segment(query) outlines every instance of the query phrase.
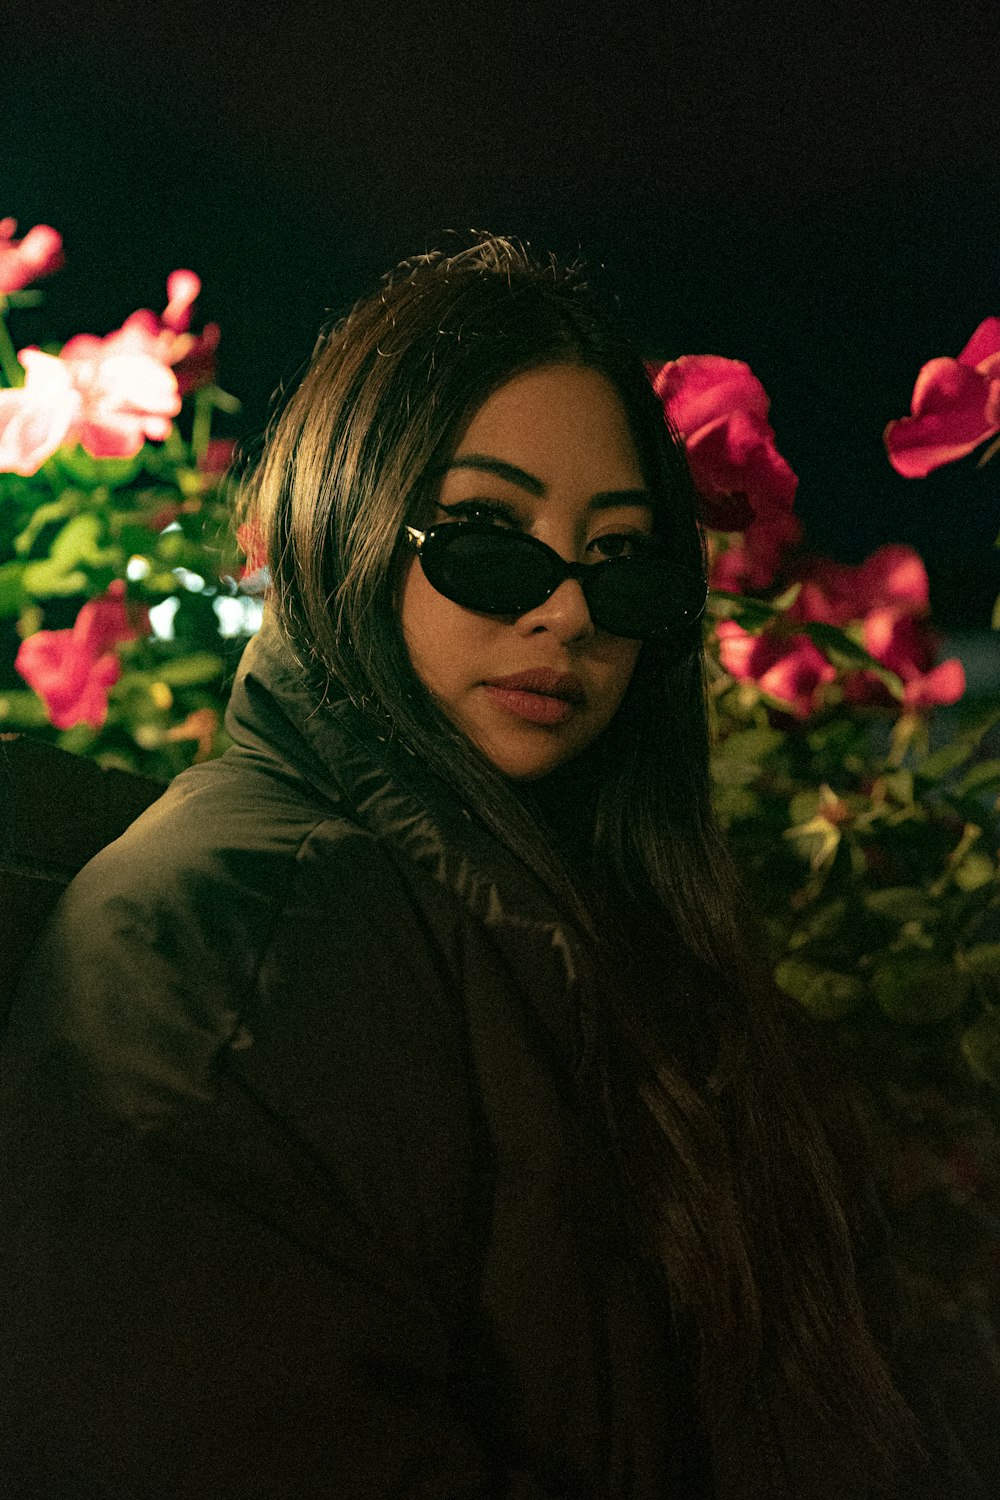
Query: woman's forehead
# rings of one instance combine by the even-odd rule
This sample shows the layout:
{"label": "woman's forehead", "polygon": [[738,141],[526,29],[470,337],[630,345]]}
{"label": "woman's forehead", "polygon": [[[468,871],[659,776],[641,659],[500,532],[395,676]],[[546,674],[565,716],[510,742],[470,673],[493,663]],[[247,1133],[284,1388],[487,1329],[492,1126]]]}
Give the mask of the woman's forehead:
{"label": "woman's forehead", "polygon": [[644,488],[642,471],[628,416],[617,390],[605,376],[586,366],[553,364],[519,373],[493,391],[470,416],[447,462],[453,468],[465,461],[495,460],[497,477],[504,478],[500,465],[508,466],[507,478],[520,483],[510,470],[529,477],[522,487],[540,495],[554,482],[575,472],[592,477],[592,490],[632,490]]}

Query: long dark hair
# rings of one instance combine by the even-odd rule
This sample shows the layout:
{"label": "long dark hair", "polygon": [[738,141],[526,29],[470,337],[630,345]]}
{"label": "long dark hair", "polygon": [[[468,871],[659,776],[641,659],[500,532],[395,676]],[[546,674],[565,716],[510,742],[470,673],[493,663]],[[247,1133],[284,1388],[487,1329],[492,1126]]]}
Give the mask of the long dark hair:
{"label": "long dark hair", "polygon": [[[536,258],[512,240],[477,236],[469,246],[407,261],[320,339],[306,375],[276,420],[249,488],[247,508],[271,561],[273,607],[287,635],[329,696],[345,695],[450,781],[486,825],[564,901],[610,977],[619,956],[632,980],[606,1005],[603,1098],[636,1241],[664,1273],[676,1311],[693,1341],[699,1390],[710,1427],[723,1423],[765,1360],[775,1364],[839,1446],[868,1453],[873,1468],[885,1470],[915,1429],[865,1321],[854,1278],[852,1122],[814,1064],[792,1009],[773,991],[764,955],[740,913],[745,898],[711,815],[704,666],[697,640],[644,645],[624,703],[597,748],[604,774],[595,777],[588,881],[542,831],[525,796],[453,727],[416,678],[403,643],[396,604],[405,562],[401,525],[427,521],[434,499],[429,476],[449,457],[465,423],[489,395],[518,372],[552,363],[582,364],[606,376],[622,402],[654,503],[655,521],[679,563],[702,568],[705,549],[682,447],[667,425],[636,346],[613,309],[588,287],[579,269]],[[702,1067],[676,1045],[678,1014],[699,1037]]]}

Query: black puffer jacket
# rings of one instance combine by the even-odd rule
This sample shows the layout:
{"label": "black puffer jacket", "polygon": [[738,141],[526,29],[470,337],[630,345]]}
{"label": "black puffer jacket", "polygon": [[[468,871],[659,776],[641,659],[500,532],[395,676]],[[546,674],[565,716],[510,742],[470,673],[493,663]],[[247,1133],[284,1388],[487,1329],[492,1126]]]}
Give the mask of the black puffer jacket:
{"label": "black puffer jacket", "polygon": [[[362,735],[347,708],[315,711],[294,661],[268,626],[247,651],[227,722],[236,744],[222,759],[189,772],[73,882],[22,985],[4,1055],[0,1195],[0,1490],[7,1500],[387,1500],[391,1497],[610,1500],[776,1500],[862,1500],[779,1384],[762,1383],[714,1451],[705,1443],[662,1289],[623,1243],[605,1131],[591,1084],[587,954],[546,894],[414,758]],[[910,1500],[980,1495],[928,1404],[929,1459],[899,1489]],[[865,1286],[879,1303],[892,1283],[887,1260],[870,1247]]]}

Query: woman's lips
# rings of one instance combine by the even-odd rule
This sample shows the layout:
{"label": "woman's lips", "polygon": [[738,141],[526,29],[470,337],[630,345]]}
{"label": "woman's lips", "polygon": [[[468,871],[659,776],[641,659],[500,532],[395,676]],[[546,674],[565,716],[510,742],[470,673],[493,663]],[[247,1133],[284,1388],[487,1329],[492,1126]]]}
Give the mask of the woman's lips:
{"label": "woman's lips", "polygon": [[487,682],[484,687],[491,700],[499,707],[514,716],[528,722],[545,725],[557,725],[566,721],[575,711],[576,705],[565,698],[539,692],[501,687]]}
{"label": "woman's lips", "polygon": [[583,682],[574,674],[539,666],[487,681],[483,685],[493,702],[507,713],[524,721],[542,725],[554,726],[565,722],[584,700]]}

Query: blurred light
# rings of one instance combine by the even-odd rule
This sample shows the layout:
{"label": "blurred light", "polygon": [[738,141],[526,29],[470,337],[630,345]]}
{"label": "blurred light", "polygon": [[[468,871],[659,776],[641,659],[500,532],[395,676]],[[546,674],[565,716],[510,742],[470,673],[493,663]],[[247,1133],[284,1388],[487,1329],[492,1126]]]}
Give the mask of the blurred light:
{"label": "blurred light", "polygon": [[158,638],[164,640],[174,640],[174,617],[179,607],[179,600],[175,598],[169,598],[149,609],[149,619],[153,634]]}
{"label": "blurred light", "polygon": [[241,635],[253,635],[260,627],[263,616],[263,603],[258,599],[238,597],[237,598],[217,597],[213,602],[213,608],[218,619],[220,633],[225,639]]}
{"label": "blurred light", "polygon": [[202,576],[182,567],[177,567],[171,570],[173,574],[188,592],[202,592],[205,587],[205,580]]}
{"label": "blurred light", "polygon": [[139,555],[135,555],[128,560],[126,571],[127,578],[132,581],[137,581],[146,577],[152,569],[148,559]]}

